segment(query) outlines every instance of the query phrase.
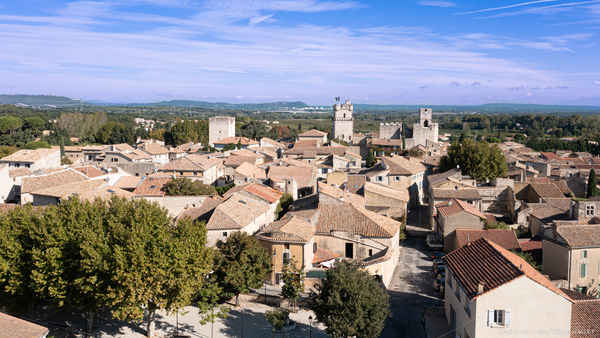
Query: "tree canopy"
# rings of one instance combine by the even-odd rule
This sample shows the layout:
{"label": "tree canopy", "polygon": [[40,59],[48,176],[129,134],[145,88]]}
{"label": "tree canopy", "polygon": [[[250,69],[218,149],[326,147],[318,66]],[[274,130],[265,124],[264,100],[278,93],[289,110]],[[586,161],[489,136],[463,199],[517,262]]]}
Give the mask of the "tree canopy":
{"label": "tree canopy", "polygon": [[29,149],[34,150],[40,148],[51,148],[51,145],[45,142],[41,141],[31,141],[33,142],[29,142],[22,147],[25,149]]}
{"label": "tree canopy", "polygon": [[223,294],[230,297],[236,296],[236,305],[239,305],[239,294],[248,292],[250,288],[259,288],[272,272],[271,256],[264,247],[262,247],[256,238],[243,232],[233,232],[226,242],[219,240],[216,245],[218,250],[216,254],[215,263],[215,277],[223,289]]}
{"label": "tree canopy", "polygon": [[507,164],[504,156],[500,149],[495,145],[491,147],[486,141],[477,142],[471,138],[465,138],[461,141],[454,142],[448,149],[448,155],[443,157],[440,161],[440,168],[443,173],[454,168],[458,165],[464,175],[469,175],[479,181],[483,181],[487,179],[492,180],[499,177],[505,177],[508,172]]}
{"label": "tree canopy", "polygon": [[586,195],[586,198],[591,198],[589,197],[600,195],[600,192],[598,191],[596,174],[594,168],[592,168],[589,175],[588,179]]}
{"label": "tree canopy", "polygon": [[172,196],[190,196],[211,195],[216,194],[215,188],[202,182],[198,180],[192,180],[188,178],[184,177],[178,177],[171,180],[165,184],[163,188],[165,192],[165,195]]}
{"label": "tree canopy", "polygon": [[360,262],[336,261],[333,267],[326,271],[326,277],[310,292],[309,304],[315,313],[317,320],[326,326],[326,333],[334,337],[348,337],[352,336],[363,337],[378,337],[385,325],[385,321],[391,314],[388,294],[374,278],[367,272],[361,269]]}

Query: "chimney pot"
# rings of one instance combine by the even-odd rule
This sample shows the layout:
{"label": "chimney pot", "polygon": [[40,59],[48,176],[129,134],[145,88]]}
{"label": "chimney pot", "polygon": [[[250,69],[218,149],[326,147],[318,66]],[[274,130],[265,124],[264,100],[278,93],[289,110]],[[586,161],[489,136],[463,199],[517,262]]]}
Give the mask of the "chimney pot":
{"label": "chimney pot", "polygon": [[477,293],[478,295],[483,293],[484,292],[484,288],[485,284],[484,282],[479,282],[477,286]]}

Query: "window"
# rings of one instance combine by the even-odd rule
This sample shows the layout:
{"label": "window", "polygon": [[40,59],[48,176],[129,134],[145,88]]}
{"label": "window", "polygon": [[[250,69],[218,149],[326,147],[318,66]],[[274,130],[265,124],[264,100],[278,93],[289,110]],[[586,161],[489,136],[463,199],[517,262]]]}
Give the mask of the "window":
{"label": "window", "polygon": [[449,287],[452,288],[452,276],[449,272],[446,280]]}
{"label": "window", "polygon": [[383,176],[377,176],[376,179],[376,181],[382,182],[383,180]]}
{"label": "window", "polygon": [[350,162],[349,165],[352,166],[356,166],[356,162],[352,161],[354,162]]}
{"label": "window", "polygon": [[587,257],[587,250],[582,250],[581,254],[581,258],[584,259],[588,258]]}
{"label": "window", "polygon": [[184,174],[184,172],[180,172],[180,176],[183,176]]}
{"label": "window", "polygon": [[369,257],[373,256],[372,255],[372,249],[369,249],[368,254],[369,252]]}
{"label": "window", "polygon": [[111,162],[118,162],[118,158],[111,158]]}
{"label": "window", "polygon": [[289,250],[290,248],[290,244],[289,243],[285,243],[284,245],[284,249]]}
{"label": "window", "polygon": [[510,325],[511,316],[510,311],[500,310],[489,310],[488,313],[488,326],[502,326],[509,327]]}
{"label": "window", "polygon": [[227,232],[225,231],[222,233],[223,237],[227,237]]}
{"label": "window", "polygon": [[286,262],[287,261],[291,259],[291,253],[289,252],[283,252],[282,255],[282,264],[283,266]]}
{"label": "window", "polygon": [[471,314],[471,300],[467,299],[466,298],[465,310],[469,316],[470,318]]}
{"label": "window", "polygon": [[595,215],[595,206],[593,205],[587,205],[586,208],[586,214],[587,216],[591,216]]}
{"label": "window", "polygon": [[18,168],[20,167],[20,163],[15,163],[15,167]]}
{"label": "window", "polygon": [[359,189],[359,185],[354,185],[354,189]]}
{"label": "window", "polygon": [[456,292],[455,294],[457,298],[459,301],[459,302],[461,301],[461,297],[460,286],[457,285]]}
{"label": "window", "polygon": [[317,243],[313,243],[313,253],[316,253],[318,249],[318,247]]}
{"label": "window", "polygon": [[580,277],[582,278],[586,278],[587,276],[587,263],[582,263],[580,267]]}
{"label": "window", "polygon": [[151,187],[150,185],[150,189],[156,189],[156,185],[152,185]]}
{"label": "window", "polygon": [[401,181],[401,177],[399,176],[394,176],[394,181]]}
{"label": "window", "polygon": [[25,164],[26,169],[27,168],[30,168],[32,166],[29,164]]}
{"label": "window", "polygon": [[139,177],[140,174],[139,173],[135,173],[135,176],[138,177]]}

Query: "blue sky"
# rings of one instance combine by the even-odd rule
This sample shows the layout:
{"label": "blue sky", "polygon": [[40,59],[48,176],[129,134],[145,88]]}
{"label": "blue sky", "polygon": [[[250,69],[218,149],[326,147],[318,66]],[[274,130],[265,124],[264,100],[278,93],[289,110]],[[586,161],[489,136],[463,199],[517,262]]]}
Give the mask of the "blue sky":
{"label": "blue sky", "polygon": [[567,103],[600,96],[600,0],[476,1],[419,0],[415,1],[221,0],[198,1],[190,0],[69,1],[48,0],[3,0],[0,7],[0,94],[48,94],[112,102],[152,102],[175,99],[234,102],[302,101],[316,105],[330,105],[336,95],[351,99],[356,103],[392,104],[479,104],[495,102],[531,103]]}

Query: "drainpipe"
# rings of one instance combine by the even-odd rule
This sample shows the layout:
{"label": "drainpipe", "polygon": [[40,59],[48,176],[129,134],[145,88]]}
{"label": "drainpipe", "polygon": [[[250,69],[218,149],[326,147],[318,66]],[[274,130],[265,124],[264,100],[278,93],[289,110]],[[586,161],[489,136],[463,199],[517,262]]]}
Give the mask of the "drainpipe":
{"label": "drainpipe", "polygon": [[568,255],[568,275],[567,277],[569,291],[571,288],[571,270],[572,250],[569,250]]}

